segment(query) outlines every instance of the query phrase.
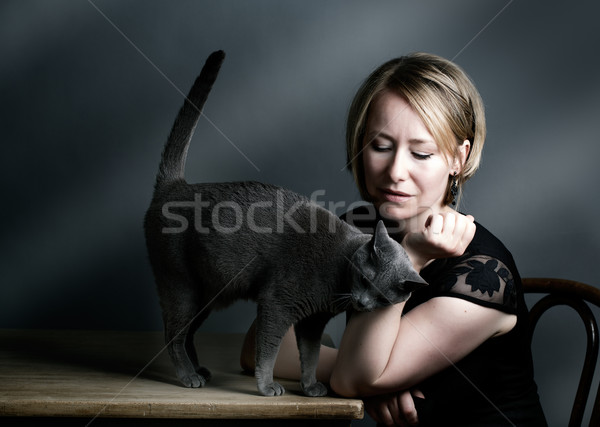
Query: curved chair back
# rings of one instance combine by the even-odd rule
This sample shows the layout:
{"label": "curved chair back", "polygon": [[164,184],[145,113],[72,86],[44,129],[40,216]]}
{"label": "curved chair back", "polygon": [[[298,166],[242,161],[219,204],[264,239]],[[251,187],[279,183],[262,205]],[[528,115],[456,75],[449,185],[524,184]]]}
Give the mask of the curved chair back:
{"label": "curved chair back", "polygon": [[[600,308],[600,289],[586,284],[568,280],[549,278],[523,278],[524,293],[543,293],[547,294],[530,308],[530,334],[529,339],[531,343],[535,327],[541,315],[548,309],[557,305],[567,305],[574,309],[582,319],[587,333],[587,345],[585,358],[569,423],[569,427],[581,426],[592,383],[593,376],[597,362],[599,349],[599,331],[596,319],[588,304],[593,304]],[[596,393],[590,422],[589,426],[600,426],[600,388]]]}

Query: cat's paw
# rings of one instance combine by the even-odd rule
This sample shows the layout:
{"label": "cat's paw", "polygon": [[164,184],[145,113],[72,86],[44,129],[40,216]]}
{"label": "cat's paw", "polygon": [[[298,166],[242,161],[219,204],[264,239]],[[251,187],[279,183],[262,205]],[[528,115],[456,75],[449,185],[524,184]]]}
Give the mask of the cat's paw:
{"label": "cat's paw", "polygon": [[201,368],[197,370],[199,371],[192,374],[179,376],[181,382],[185,387],[192,388],[199,388],[204,387],[211,377],[211,373],[205,368]]}
{"label": "cat's paw", "polygon": [[206,368],[204,367],[200,367],[196,369],[196,373],[205,379],[205,382],[207,382],[211,380],[212,376],[211,372]]}
{"label": "cat's paw", "polygon": [[302,389],[305,395],[311,397],[318,397],[327,395],[328,390],[326,386],[320,382],[314,382],[316,383],[310,385],[306,387],[302,384]]}
{"label": "cat's paw", "polygon": [[284,394],[285,390],[283,386],[276,382],[272,382],[271,384],[263,385],[259,385],[258,388],[261,394],[265,396],[280,396]]}

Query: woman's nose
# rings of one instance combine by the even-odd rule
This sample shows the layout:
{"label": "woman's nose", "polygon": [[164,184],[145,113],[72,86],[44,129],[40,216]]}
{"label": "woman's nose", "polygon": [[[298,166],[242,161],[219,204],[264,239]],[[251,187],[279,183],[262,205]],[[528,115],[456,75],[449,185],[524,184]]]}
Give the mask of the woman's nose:
{"label": "woman's nose", "polygon": [[407,179],[409,175],[409,171],[408,168],[409,164],[408,160],[405,155],[401,150],[397,150],[399,151],[390,159],[390,163],[388,166],[388,174],[390,178],[394,182],[403,181]]}

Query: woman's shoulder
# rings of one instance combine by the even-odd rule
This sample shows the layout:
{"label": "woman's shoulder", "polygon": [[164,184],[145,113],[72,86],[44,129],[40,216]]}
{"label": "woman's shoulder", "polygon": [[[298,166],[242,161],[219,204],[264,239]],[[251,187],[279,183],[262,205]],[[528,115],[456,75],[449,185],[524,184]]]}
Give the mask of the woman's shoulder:
{"label": "woman's shoulder", "polygon": [[435,294],[429,296],[447,296],[463,298],[478,304],[498,309],[511,313],[517,313],[517,283],[521,280],[510,252],[502,242],[487,229],[480,224],[476,222],[476,233],[470,245],[461,257],[434,261],[430,267],[421,272],[424,277],[431,285],[430,291]]}
{"label": "woman's shoulder", "polygon": [[512,269],[516,269],[514,264],[514,260],[511,253],[501,240],[481,224],[475,221],[476,231],[472,241],[467,248],[464,256],[475,256],[479,255],[493,257],[506,264]]}

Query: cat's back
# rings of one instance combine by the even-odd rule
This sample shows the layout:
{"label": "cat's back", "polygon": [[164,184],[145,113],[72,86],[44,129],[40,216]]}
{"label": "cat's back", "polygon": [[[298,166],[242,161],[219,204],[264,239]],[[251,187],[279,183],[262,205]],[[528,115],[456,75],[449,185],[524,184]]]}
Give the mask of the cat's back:
{"label": "cat's back", "polygon": [[201,229],[205,231],[217,231],[210,234],[215,238],[225,238],[229,235],[234,235],[238,239],[246,235],[253,239],[275,241],[296,225],[296,221],[309,216],[308,211],[314,208],[309,199],[292,191],[274,185],[252,181],[228,182],[210,184],[197,184],[192,186],[194,195],[196,214],[195,220],[199,221],[198,214],[201,214]]}
{"label": "cat's back", "polygon": [[148,216],[152,217],[155,227],[162,227],[162,234],[175,234],[185,230],[187,236],[191,231],[196,237],[188,236],[204,245],[229,244],[224,241],[235,242],[253,247],[252,243],[267,243],[276,247],[286,244],[330,245],[339,240],[344,240],[348,234],[355,234],[355,230],[322,207],[312,202],[307,197],[275,185],[252,181],[188,184],[181,180],[163,188],[156,193]]}
{"label": "cat's back", "polygon": [[146,226],[158,227],[169,230],[180,228],[183,221],[204,235],[206,231],[216,231],[218,235],[240,234],[246,231],[256,234],[271,234],[271,231],[283,233],[293,218],[305,216],[304,210],[311,208],[310,200],[304,196],[278,186],[254,181],[224,182],[189,184],[180,179],[156,190],[150,207],[146,216]]}
{"label": "cat's back", "polygon": [[217,211],[229,209],[236,212],[240,209],[250,210],[251,215],[259,210],[278,207],[283,208],[291,205],[309,203],[307,198],[299,194],[274,185],[253,181],[225,182],[189,184],[182,180],[178,180],[156,189],[150,206],[147,213],[150,216],[163,216],[171,209],[178,209],[190,207],[195,209],[210,210],[216,209]]}
{"label": "cat's back", "polygon": [[240,206],[252,206],[252,209],[292,205],[296,203],[310,203],[307,198],[295,192],[270,184],[254,181],[241,181],[239,182],[230,182],[208,183],[193,184],[190,187],[196,199],[200,198],[216,205],[227,206],[233,206],[236,204]]}

